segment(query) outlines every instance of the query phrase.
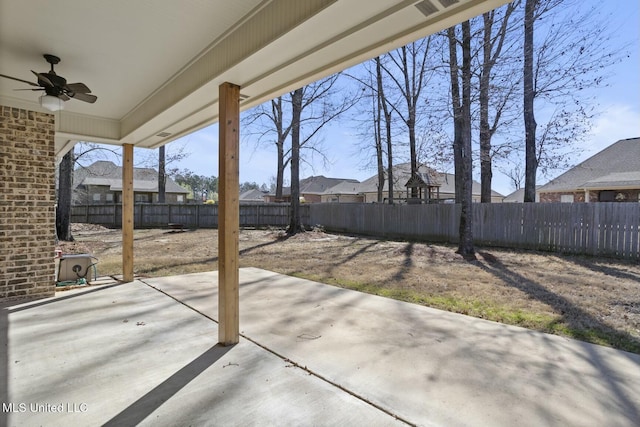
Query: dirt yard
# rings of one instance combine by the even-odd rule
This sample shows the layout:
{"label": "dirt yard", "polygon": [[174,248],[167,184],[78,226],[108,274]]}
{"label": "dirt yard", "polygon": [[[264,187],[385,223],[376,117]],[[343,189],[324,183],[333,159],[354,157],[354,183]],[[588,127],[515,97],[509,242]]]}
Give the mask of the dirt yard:
{"label": "dirt yard", "polygon": [[[334,285],[560,335],[640,353],[640,264],[615,260],[488,248],[477,248],[477,260],[467,261],[455,253],[455,247],[437,244],[383,240],[313,231],[286,238],[281,230],[245,230],[240,233],[241,267],[251,266],[314,280]],[[135,274],[142,277],[176,275],[217,269],[217,230],[178,231],[154,230],[135,230],[134,256]],[[98,226],[76,224],[73,228],[75,243],[62,242],[63,253],[89,253],[99,258],[98,275],[121,275],[121,231],[104,229]]]}

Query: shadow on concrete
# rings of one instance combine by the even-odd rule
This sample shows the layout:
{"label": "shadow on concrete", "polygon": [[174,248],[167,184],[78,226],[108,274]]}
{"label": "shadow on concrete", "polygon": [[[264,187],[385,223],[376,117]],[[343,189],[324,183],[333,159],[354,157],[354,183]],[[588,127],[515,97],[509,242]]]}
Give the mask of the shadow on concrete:
{"label": "shadow on concrete", "polygon": [[226,347],[216,344],[201,355],[150,391],[103,425],[113,427],[127,425],[137,425],[183,388],[226,354],[233,346]]}
{"label": "shadow on concrete", "polygon": [[[86,295],[124,284],[125,283],[116,283],[114,284],[101,286],[93,289],[85,289],[80,293],[74,293],[56,298],[38,299],[23,299],[0,303],[0,388],[0,404],[10,404],[8,388],[9,374],[9,314],[70,299]],[[8,425],[8,416],[10,411],[0,410],[0,426]]]}
{"label": "shadow on concrete", "polygon": [[[597,325],[599,338],[606,340],[613,345],[617,339],[623,338],[627,341],[632,341],[640,346],[637,339],[628,333],[614,329],[580,308],[564,297],[553,292],[536,282],[526,278],[502,264],[499,259],[489,253],[479,252],[486,262],[477,262],[478,267],[494,275],[508,285],[518,289],[533,298],[551,307],[562,316],[562,320],[567,323],[569,327],[577,331],[585,329],[580,319],[585,319],[587,324]],[[640,412],[626,392],[619,387],[612,369],[600,353],[596,352],[592,346],[585,346],[589,354],[589,363],[601,373],[601,377],[605,380],[611,393],[616,396],[624,408],[629,420],[640,420]],[[623,352],[620,354],[627,355],[632,360],[636,360],[632,354]]]}
{"label": "shadow on concrete", "polygon": [[[490,253],[478,252],[483,257],[485,262],[477,262],[478,267],[502,280],[506,284],[519,290],[532,298],[549,306],[561,315],[561,319],[576,333],[582,331],[586,333],[585,325],[594,325],[593,331],[597,334],[598,338],[603,340],[613,347],[620,347],[620,340],[633,343],[635,352],[640,348],[640,343],[637,338],[626,332],[618,330],[606,324],[593,315],[587,312],[566,298],[551,291],[544,286],[519,274],[515,271],[509,269],[497,258]],[[577,336],[575,338],[585,340],[585,337]]]}
{"label": "shadow on concrete", "polygon": [[82,288],[82,292],[69,294],[70,295],[61,296],[54,298],[50,298],[42,300],[37,300],[34,302],[22,300],[20,301],[15,301],[16,306],[20,303],[21,307],[16,307],[9,310],[11,313],[18,312],[29,309],[74,298],[78,297],[85,296],[92,293],[97,292],[114,287],[123,285],[128,282],[113,283],[115,284],[103,285],[92,289]]}

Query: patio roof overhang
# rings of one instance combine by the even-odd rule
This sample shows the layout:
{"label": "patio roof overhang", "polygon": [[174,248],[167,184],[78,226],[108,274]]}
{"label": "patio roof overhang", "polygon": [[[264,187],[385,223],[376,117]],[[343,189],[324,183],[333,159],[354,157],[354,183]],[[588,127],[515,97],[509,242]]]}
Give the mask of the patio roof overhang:
{"label": "patio roof overhang", "polygon": [[[31,81],[36,79],[29,70],[44,72],[50,68],[41,55],[49,53],[62,58],[55,71],[72,82],[85,82],[99,98],[94,105],[72,100],[66,102],[64,110],[56,113],[55,154],[61,156],[79,140],[119,145],[131,144],[137,147],[155,148],[218,121],[218,86],[227,80],[241,87],[241,110],[252,107],[281,94],[504,4],[508,0],[304,0],[207,0],[155,0],[151,2],[120,0],[29,0],[0,0],[0,73]],[[14,90],[29,87],[19,82],[0,78],[0,104],[39,111],[38,92]]]}
{"label": "patio roof overhang", "polygon": [[[52,54],[62,58],[55,71],[70,82],[84,82],[98,98],[97,103],[89,104],[72,99],[66,102],[64,110],[55,113],[55,155],[62,156],[78,141],[109,143],[123,146],[122,205],[122,225],[123,279],[129,282],[134,280],[133,222],[134,216],[133,147],[156,148],[219,120],[223,124],[219,128],[219,161],[220,197],[218,237],[219,343],[231,346],[239,341],[238,245],[239,217],[238,199],[240,110],[252,107],[279,95],[507,3],[503,0],[247,0],[233,2],[226,0],[157,0],[151,1],[103,0],[0,0],[0,73],[35,82],[30,70],[46,72],[49,68],[41,55]],[[14,91],[30,86],[0,77],[0,105],[41,112],[36,91]]]}

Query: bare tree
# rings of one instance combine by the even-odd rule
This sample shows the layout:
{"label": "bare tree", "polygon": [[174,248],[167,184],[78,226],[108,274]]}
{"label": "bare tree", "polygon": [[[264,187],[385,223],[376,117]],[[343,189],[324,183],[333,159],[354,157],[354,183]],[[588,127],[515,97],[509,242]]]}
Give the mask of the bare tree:
{"label": "bare tree", "polygon": [[[363,96],[368,102],[362,110],[352,120],[360,123],[361,137],[365,141],[363,145],[364,151],[369,151],[373,148],[377,178],[377,202],[384,202],[384,192],[385,180],[388,179],[387,200],[392,205],[394,201],[393,160],[392,111],[385,86],[385,77],[387,73],[382,70],[381,57],[377,57],[364,64],[366,72],[365,76],[346,74],[361,84],[363,92],[370,96]],[[367,67],[370,63],[373,67]],[[373,147],[371,143],[373,139]]]}
{"label": "bare tree", "polygon": [[[525,132],[525,202],[535,202],[535,188],[540,161],[549,161],[551,166],[558,160],[557,156],[546,156],[537,149],[544,148],[549,152],[552,144],[565,147],[565,152],[585,134],[592,113],[584,107],[585,90],[606,85],[607,67],[619,61],[624,55],[626,47],[611,43],[617,30],[609,25],[597,7],[586,8],[582,2],[574,0],[526,0],[524,9],[523,42],[523,109]],[[550,117],[547,123],[542,125],[542,132],[538,133],[537,112],[545,110]],[[564,125],[569,117],[578,118],[579,126],[571,126],[569,133]]]}
{"label": "bare tree", "polygon": [[[481,184],[481,203],[491,203],[492,169],[492,138],[498,128],[503,112],[514,92],[515,86],[508,77],[502,76],[500,85],[491,84],[494,77],[492,73],[496,64],[501,57],[508,32],[509,19],[520,2],[516,0],[500,9],[493,10],[482,15],[483,24],[482,41],[482,60],[479,79],[480,129],[479,135]],[[493,107],[493,119],[490,121],[490,103]],[[498,21],[498,29],[494,31],[496,20]]]}
{"label": "bare tree", "polygon": [[[418,160],[416,146],[416,129],[419,119],[418,107],[426,103],[421,97],[430,75],[436,69],[427,67],[427,60],[431,52],[432,37],[427,37],[402,47],[385,55],[391,61],[381,62],[378,58],[378,63],[384,70],[400,94],[401,101],[388,104],[394,110],[406,125],[409,140],[411,175],[415,175],[418,170]],[[416,189],[412,189],[412,197],[416,197]],[[399,106],[402,101],[404,106]]]}
{"label": "bare tree", "polygon": [[291,157],[290,161],[291,171],[291,218],[287,233],[292,236],[303,229],[300,217],[299,207],[300,199],[299,186],[300,162],[304,160],[300,152],[304,148],[325,158],[324,154],[314,142],[326,125],[347,111],[359,101],[359,94],[355,94],[344,91],[340,92],[337,84],[340,74],[336,74],[329,77],[307,85],[290,93],[291,105]]}
{"label": "bare tree", "polygon": [[[318,137],[324,127],[351,107],[358,100],[357,95],[337,87],[341,75],[339,73],[305,86],[302,93],[303,97],[301,105],[300,126],[304,131],[299,142],[299,161],[304,161],[307,156],[320,156],[325,163],[329,161],[325,154]],[[277,152],[276,199],[282,199],[282,191],[284,180],[284,172],[287,166],[291,164],[293,154],[291,146],[287,147],[286,142],[291,134],[293,127],[293,97],[294,91],[255,108],[243,117],[243,124],[248,131],[244,134],[250,138],[254,138],[257,146],[264,143],[275,144]],[[306,151],[306,155],[301,154]]]}
{"label": "bare tree", "polygon": [[525,177],[524,202],[535,202],[535,195],[537,164],[537,160],[535,148],[536,144],[536,132],[537,124],[535,119],[534,102],[535,97],[534,86],[534,35],[535,13],[539,0],[526,0],[525,5],[524,31],[523,46],[524,50],[523,59],[524,63],[523,74],[523,83],[524,87],[523,96],[523,106],[525,134]]}
{"label": "bare tree", "polygon": [[168,144],[160,146],[158,149],[157,163],[149,156],[142,156],[142,160],[141,164],[146,165],[149,167],[157,167],[158,173],[158,203],[165,203],[166,199],[166,191],[167,167],[172,164],[186,158],[191,154],[185,152],[186,144],[176,145],[174,142],[171,146],[171,150],[166,149]]}
{"label": "bare tree", "polygon": [[248,130],[246,133],[249,137],[257,137],[257,143],[258,145],[266,141],[275,145],[277,156],[277,161],[275,181],[275,200],[283,200],[284,172],[290,160],[290,149],[284,148],[291,129],[291,120],[287,125],[285,115],[290,114],[290,107],[284,97],[280,96],[251,110],[248,114],[243,117],[243,127]]}
{"label": "bare tree", "polygon": [[[384,117],[386,140],[387,164],[387,170],[386,177],[388,181],[388,204],[394,204],[394,194],[393,153],[392,128],[392,118],[388,100],[384,89],[382,69],[380,57],[375,57],[376,67],[376,76],[378,99],[378,108],[382,110]],[[384,175],[383,178],[382,184],[380,184],[380,177],[378,185],[384,185]]]}
{"label": "bare tree", "polygon": [[380,91],[376,91],[372,99],[372,110],[371,108],[374,133],[375,154],[376,160],[377,182],[377,202],[382,203],[383,199],[385,176],[383,156],[384,152],[383,147],[382,124],[382,104],[383,100]]}
{"label": "bare tree", "polygon": [[475,251],[473,243],[472,224],[472,155],[471,150],[472,146],[471,127],[471,37],[470,22],[466,21],[461,24],[462,37],[460,42],[462,53],[462,65],[460,66],[458,60],[458,42],[455,26],[446,30],[449,44],[449,64],[451,84],[451,92],[454,121],[454,150],[456,201],[461,207],[459,231],[459,241],[457,253],[467,257],[472,257]]}
{"label": "bare tree", "polygon": [[58,239],[66,241],[74,241],[71,230],[71,213],[73,198],[73,177],[76,164],[82,168],[82,160],[94,159],[97,156],[105,157],[105,153],[109,153],[117,156],[117,152],[106,147],[95,144],[81,142],[64,155],[60,163],[58,170],[58,197],[56,207],[56,234]]}
{"label": "bare tree", "polygon": [[301,119],[303,104],[303,97],[304,91],[302,87],[291,93],[292,112],[291,129],[291,176],[290,193],[291,197],[290,210],[290,222],[287,231],[287,235],[293,235],[300,231],[304,231],[300,216],[300,190],[299,183],[300,141]]}
{"label": "bare tree", "polygon": [[524,172],[523,167],[524,163],[520,157],[516,157],[515,159],[510,159],[508,165],[499,168],[502,173],[506,175],[509,179],[512,188],[515,190],[521,189],[523,187],[524,177]]}

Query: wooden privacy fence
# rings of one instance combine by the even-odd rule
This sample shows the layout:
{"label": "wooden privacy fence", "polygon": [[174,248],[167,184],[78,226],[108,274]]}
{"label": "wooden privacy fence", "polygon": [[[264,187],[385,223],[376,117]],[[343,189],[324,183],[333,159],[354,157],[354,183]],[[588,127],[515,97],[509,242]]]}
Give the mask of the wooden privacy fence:
{"label": "wooden privacy fence", "polygon": [[[506,204],[473,204],[473,241],[480,245],[509,247],[578,254],[584,254],[640,260],[640,203],[528,203]],[[336,231],[392,238],[403,238],[439,242],[457,243],[460,206],[453,204],[423,205],[347,204],[311,204],[310,225],[322,225],[328,231]]]}
{"label": "wooden privacy fence", "polygon": [[[134,228],[158,228],[166,227],[170,223],[177,223],[186,228],[218,228],[218,206],[202,204],[136,204],[134,208]],[[240,227],[264,227],[269,226],[284,227],[289,224],[289,204],[279,203],[272,204],[240,204]],[[122,206],[118,204],[96,204],[72,206],[72,222],[97,224],[112,228],[120,228],[122,221]],[[309,212],[309,205],[301,205],[302,224],[308,224]]]}

